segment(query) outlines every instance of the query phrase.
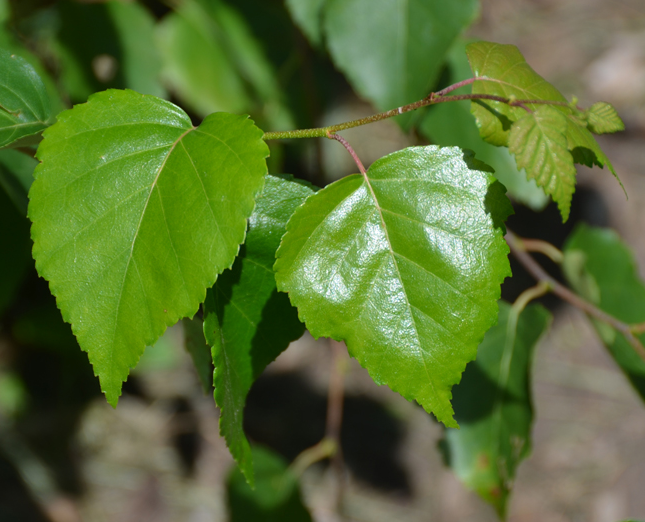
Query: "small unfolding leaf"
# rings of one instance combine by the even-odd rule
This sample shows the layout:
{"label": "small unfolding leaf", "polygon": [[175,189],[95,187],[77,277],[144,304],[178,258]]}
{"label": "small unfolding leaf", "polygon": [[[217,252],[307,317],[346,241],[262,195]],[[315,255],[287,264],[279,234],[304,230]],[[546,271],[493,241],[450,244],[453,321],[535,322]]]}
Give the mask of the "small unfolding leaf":
{"label": "small unfolding leaf", "polygon": [[[356,91],[371,102],[380,110],[386,110],[419,100],[429,95],[437,80],[447,52],[461,31],[473,21],[479,10],[479,2],[475,0],[429,0],[419,1],[397,0],[328,0],[324,8],[324,30],[328,48],[335,63],[345,74]],[[405,127],[417,114],[409,113],[397,118]]]}
{"label": "small unfolding leaf", "polygon": [[414,399],[446,425],[453,426],[450,388],[458,381],[466,363],[475,357],[477,345],[496,320],[500,285],[509,272],[503,224],[511,209],[503,186],[496,181],[485,165],[457,147],[413,147],[388,155],[373,164],[365,176],[349,175],[312,196],[292,215],[278,252],[275,267],[278,289],[287,293],[314,337],[324,336],[346,341],[350,354],[358,359],[378,384],[385,384],[410,400]]}
{"label": "small unfolding leaf", "polygon": [[[581,295],[607,313],[628,324],[645,323],[645,284],[641,278],[632,252],[613,230],[580,225],[569,238],[565,246],[564,272],[568,282]],[[594,321],[595,328],[614,359],[628,378],[643,400],[645,400],[645,362],[637,353],[624,336],[605,323]],[[645,335],[639,335],[641,342],[645,342]]]}
{"label": "small unfolding leaf", "polygon": [[624,124],[614,108],[609,104],[605,102],[597,102],[590,107],[586,112],[587,121],[589,130],[596,134],[612,133],[625,130]]}
{"label": "small unfolding leaf", "polygon": [[254,446],[252,452],[253,464],[256,471],[256,479],[255,490],[250,487],[239,469],[235,468],[231,470],[227,482],[227,497],[230,516],[230,522],[311,522],[312,518],[302,501],[297,478],[293,474],[282,457],[265,448]]}
{"label": "small unfolding leaf", "polygon": [[0,69],[2,73],[0,77],[0,148],[11,145],[15,146],[29,143],[32,139],[34,144],[38,142],[40,133],[49,125],[49,121],[52,116],[48,94],[44,84],[32,66],[25,60],[0,48]]}
{"label": "small unfolding leaf", "polygon": [[297,312],[285,294],[277,292],[273,268],[275,254],[289,219],[297,207],[314,192],[310,185],[285,176],[281,177],[267,175],[264,191],[257,199],[256,207],[250,219],[246,240],[232,269],[224,272],[209,292],[204,306],[206,339],[212,348],[215,370],[215,401],[221,409],[220,429],[233,456],[249,483],[253,485],[253,472],[250,446],[243,432],[243,417],[246,398],[253,382],[269,363],[275,359],[291,342],[303,334],[304,326],[298,319]]}
{"label": "small unfolding leaf", "polygon": [[548,311],[538,305],[531,305],[519,314],[507,303],[501,301],[498,324],[489,330],[478,349],[477,360],[467,366],[460,383],[453,388],[453,404],[455,411],[455,419],[460,423],[460,430],[447,429],[440,445],[447,463],[466,486],[475,491],[485,500],[494,506],[501,518],[504,518],[513,480],[519,463],[530,454],[533,413],[530,385],[531,379],[532,353],[539,339],[548,327],[551,317]]}
{"label": "small unfolding leaf", "polygon": [[153,345],[166,328],[185,316],[192,317],[219,273],[231,266],[245,235],[246,223],[265,180],[267,148],[261,131],[246,117],[222,113],[212,114],[196,129],[182,109],[158,98],[129,91],[110,90],[93,95],[89,101],[59,115],[57,124],[48,129],[37,153],[40,161],[30,193],[29,216],[32,221],[33,254],[39,274],[47,280],[66,321],[70,323],[82,349],[87,351],[109,402],[115,405],[130,368],[135,366],[146,345]]}
{"label": "small unfolding leaf", "polygon": [[576,171],[571,154],[567,151],[567,140],[566,133],[568,124],[566,116],[561,112],[550,106],[545,105],[540,107],[535,112],[526,113],[512,125],[509,137],[508,149],[515,156],[518,168],[525,169],[529,179],[535,179],[537,183],[558,205],[564,221],[568,220],[572,196],[575,190]]}

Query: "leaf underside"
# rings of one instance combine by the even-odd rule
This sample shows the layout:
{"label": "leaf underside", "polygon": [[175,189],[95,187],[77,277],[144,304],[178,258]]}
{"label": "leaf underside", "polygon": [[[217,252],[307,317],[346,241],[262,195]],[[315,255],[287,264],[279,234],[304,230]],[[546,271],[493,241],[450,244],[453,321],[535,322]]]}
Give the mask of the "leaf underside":
{"label": "leaf underside", "polygon": [[39,274],[47,280],[66,321],[70,323],[82,349],[87,352],[109,402],[116,406],[122,383],[147,346],[153,344],[167,327],[183,317],[192,317],[219,273],[231,265],[245,236],[246,222],[253,209],[255,196],[263,187],[268,149],[262,138],[263,132],[245,117],[216,112],[194,129],[187,115],[172,103],[130,91],[111,90],[93,95],[87,103],[59,115],[58,123],[47,130],[37,155],[40,161],[30,193],[29,216],[32,221],[33,254]]}
{"label": "leaf underside", "polygon": [[450,388],[459,380],[466,363],[475,357],[476,349],[484,334],[496,321],[500,285],[509,272],[503,222],[512,210],[501,186],[488,171],[488,167],[460,149],[430,146],[405,149],[374,162],[365,176],[353,175],[334,183],[311,197],[292,215],[278,252],[275,267],[278,289],[287,293],[314,337],[324,336],[346,341],[350,353],[367,369],[378,384],[385,384],[410,400],[414,399],[446,425],[453,426]]}
{"label": "leaf underside", "polygon": [[267,175],[264,190],[257,200],[256,207],[250,219],[246,240],[231,270],[224,271],[208,294],[204,306],[204,331],[212,352],[215,369],[214,379],[216,404],[221,408],[220,431],[240,469],[250,484],[254,484],[251,450],[243,430],[243,416],[246,397],[254,381],[269,363],[275,359],[290,343],[304,334],[304,325],[299,321],[296,309],[292,307],[287,296],[277,292],[273,268],[276,252],[290,216],[303,201],[315,191],[307,183],[295,181],[292,177]]}

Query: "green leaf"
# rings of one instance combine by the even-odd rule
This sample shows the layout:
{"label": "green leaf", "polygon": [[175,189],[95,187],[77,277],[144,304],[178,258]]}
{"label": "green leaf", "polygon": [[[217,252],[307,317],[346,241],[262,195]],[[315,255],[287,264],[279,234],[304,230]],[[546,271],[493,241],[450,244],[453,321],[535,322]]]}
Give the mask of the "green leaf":
{"label": "green leaf", "polygon": [[33,173],[38,163],[35,159],[26,154],[10,149],[0,150],[0,187],[2,188],[18,210],[23,216],[27,215],[28,198],[27,195],[33,180]]}
{"label": "green leaf", "polygon": [[624,124],[614,108],[609,104],[605,102],[597,102],[588,109],[585,114],[587,118],[588,127],[590,131],[596,134],[612,133],[625,130]]}
{"label": "green leaf", "polygon": [[365,176],[352,175],[332,184],[308,199],[291,217],[274,265],[279,290],[287,292],[314,337],[326,336],[346,341],[350,354],[358,359],[378,384],[385,384],[408,399],[414,399],[446,425],[457,426],[452,416],[450,387],[458,381],[467,362],[473,359],[484,333],[497,321],[497,301],[504,278],[510,274],[503,222],[512,211],[502,185],[495,181],[487,166],[459,148],[412,147],[384,157],[373,164]]}
{"label": "green leaf", "polygon": [[292,473],[285,462],[281,457],[267,449],[259,447],[253,447],[253,461],[257,477],[255,490],[247,484],[243,475],[237,468],[232,469],[227,481],[227,493],[230,516],[230,522],[311,522],[311,517],[302,501],[297,479]]}
{"label": "green leaf", "polygon": [[199,379],[206,394],[210,394],[213,388],[213,369],[211,351],[205,339],[203,321],[196,317],[192,319],[183,319],[182,324],[184,332],[184,337],[185,347],[192,359],[198,374]]}
{"label": "green leaf", "polygon": [[507,303],[501,301],[498,324],[488,331],[477,352],[477,360],[467,366],[461,381],[453,390],[453,403],[456,419],[460,425],[460,430],[447,429],[440,444],[446,461],[463,483],[495,507],[500,517],[504,518],[513,480],[519,463],[530,454],[533,413],[530,388],[532,357],[533,350],[539,339],[547,329],[551,320],[549,312],[539,305],[529,306],[520,314]]}
{"label": "green leaf", "polygon": [[70,322],[81,347],[87,352],[109,402],[116,406],[122,383],[147,346],[153,344],[167,327],[185,316],[192,317],[219,273],[231,266],[245,235],[246,221],[254,208],[254,199],[263,187],[268,149],[262,138],[263,132],[245,117],[221,113],[210,115],[196,130],[185,113],[167,101],[129,91],[112,90],[93,95],[88,102],[60,115],[58,123],[47,130],[38,152],[39,164],[30,193],[29,217],[32,221],[33,252],[39,274],[47,280],[66,321]]}
{"label": "green leaf", "polygon": [[136,2],[111,1],[98,3],[60,2],[60,27],[55,45],[60,60],[61,80],[72,101],[85,101],[91,93],[109,88],[131,88],[141,93],[164,97],[166,93],[160,82],[161,62],[155,41],[155,20],[145,8]]}
{"label": "green leaf", "polygon": [[[645,285],[639,276],[639,272],[632,252],[613,230],[596,228],[580,225],[568,239],[564,251],[565,257],[563,269],[568,282],[581,295],[607,313],[628,324],[645,323]],[[625,338],[605,323],[594,321],[596,329],[612,356],[640,395],[645,401],[645,363]],[[645,342],[645,335],[639,335],[641,342]]]}
{"label": "green leaf", "polygon": [[[444,146],[457,146],[475,151],[476,157],[495,169],[495,176],[506,188],[509,196],[536,211],[542,210],[550,200],[533,180],[527,180],[524,172],[518,171],[515,161],[505,148],[496,147],[482,140],[474,118],[470,111],[470,101],[464,100],[454,102],[437,104],[430,109],[419,124],[419,130],[433,143]],[[471,77],[470,67],[464,51],[465,43],[459,40],[449,52],[450,82],[455,83]]]}
{"label": "green leaf", "polygon": [[[430,93],[436,82],[447,52],[461,31],[471,23],[479,12],[479,2],[475,0],[455,0],[448,2],[441,0],[328,0],[325,10],[324,28],[330,53],[336,65],[347,77],[357,93],[371,102],[380,110],[387,110],[422,99]],[[416,115],[407,114],[397,118],[405,128]]]}
{"label": "green leaf", "polygon": [[557,204],[564,221],[568,220],[572,196],[575,190],[576,171],[571,154],[567,151],[567,140],[566,133],[568,125],[567,117],[563,113],[548,105],[543,105],[534,112],[527,113],[515,122],[511,128],[508,147],[510,152],[515,156],[518,168],[525,169],[529,179],[535,179],[538,186],[542,187],[546,194],[550,195]]}
{"label": "green leaf", "polygon": [[0,147],[15,146],[30,143],[29,138],[36,144],[39,140],[39,135],[49,124],[51,113],[49,98],[45,86],[33,67],[20,57],[0,49],[0,69],[2,73],[0,80]]}
{"label": "green leaf", "polygon": [[254,381],[269,363],[275,359],[292,342],[304,333],[304,325],[298,320],[297,311],[291,305],[287,296],[277,292],[273,268],[276,250],[285,231],[287,222],[297,207],[314,192],[311,186],[288,177],[267,176],[263,193],[258,197],[256,208],[250,219],[246,241],[232,269],[223,273],[209,292],[204,306],[205,316],[205,335],[212,348],[215,371],[215,401],[221,409],[220,430],[226,441],[232,454],[249,483],[253,486],[253,473],[251,451],[243,430],[243,415],[246,397]]}
{"label": "green leaf", "polygon": [[323,10],[326,0],[286,0],[285,3],[294,21],[314,46],[319,46],[322,42],[322,16]]}

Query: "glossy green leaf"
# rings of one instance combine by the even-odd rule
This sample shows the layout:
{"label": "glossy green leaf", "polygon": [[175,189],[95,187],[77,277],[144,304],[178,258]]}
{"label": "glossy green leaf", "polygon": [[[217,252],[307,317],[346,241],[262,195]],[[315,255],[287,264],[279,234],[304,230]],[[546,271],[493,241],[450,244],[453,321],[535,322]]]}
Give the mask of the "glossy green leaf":
{"label": "glossy green leaf", "polygon": [[477,352],[477,360],[467,366],[460,383],[453,388],[453,403],[456,419],[460,425],[460,430],[447,429],[440,445],[447,463],[466,486],[475,491],[485,500],[494,506],[501,518],[505,518],[506,508],[516,470],[520,462],[530,454],[533,413],[530,385],[531,379],[532,353],[539,339],[548,328],[551,318],[549,312],[539,305],[529,306],[520,314],[507,303],[501,301],[498,324],[488,331]]}
{"label": "glossy green leaf", "polygon": [[576,171],[572,156],[567,149],[567,118],[563,113],[548,105],[543,105],[533,112],[525,114],[512,125],[510,133],[508,146],[509,150],[515,157],[518,168],[525,169],[529,179],[534,179],[557,204],[564,221],[568,220],[572,196],[575,190]]}
{"label": "glossy green leaf", "polygon": [[59,8],[60,26],[55,46],[60,62],[61,80],[72,101],[85,101],[91,93],[109,88],[131,88],[141,93],[164,97],[166,93],[160,82],[161,61],[155,42],[155,21],[151,14],[139,3],[113,0],[100,3],[62,1]]}
{"label": "glossy green leaf", "polygon": [[203,322],[200,318],[196,317],[192,319],[183,319],[182,324],[184,332],[184,339],[185,347],[192,359],[194,364],[200,381],[205,393],[210,394],[213,388],[213,368],[211,350],[205,340]]}
{"label": "glossy green leaf", "polygon": [[215,401],[221,409],[220,431],[225,438],[232,454],[249,483],[253,485],[253,473],[251,451],[243,430],[243,414],[246,397],[254,381],[269,363],[275,359],[291,342],[303,334],[304,326],[298,319],[297,312],[285,294],[277,292],[273,268],[276,250],[285,231],[287,222],[297,207],[314,192],[310,185],[287,177],[267,176],[264,191],[257,199],[256,208],[250,219],[246,240],[232,269],[223,273],[209,292],[204,306],[205,318],[205,332],[208,343],[212,346],[215,369]]}
{"label": "glossy green leaf", "polygon": [[[628,324],[645,323],[645,284],[641,278],[632,252],[613,230],[596,228],[580,225],[569,238],[565,246],[564,272],[568,282],[578,293],[607,313]],[[645,401],[645,363],[623,336],[604,323],[593,321],[596,329],[612,356],[640,395]],[[641,342],[645,342],[645,335],[640,335]]]}
{"label": "glossy green leaf", "polygon": [[625,130],[624,124],[614,108],[609,104],[605,102],[597,102],[588,109],[585,114],[587,118],[588,127],[590,131],[597,134],[612,133]]}
{"label": "glossy green leaf", "polygon": [[26,144],[30,138],[37,144],[41,132],[49,125],[49,121],[52,116],[47,91],[42,81],[32,66],[19,56],[0,49],[0,69],[3,73],[0,77],[0,147]]}
{"label": "glossy green leaf", "polygon": [[[475,0],[455,0],[448,2],[440,0],[328,0],[325,10],[324,29],[328,47],[335,64],[347,77],[357,93],[371,102],[380,110],[390,109],[419,100],[427,96],[433,88],[445,59],[445,55],[461,31],[473,21],[479,10],[479,2]],[[397,118],[406,127],[416,114],[407,114]]]}
{"label": "glossy green leaf", "polygon": [[128,91],[111,90],[91,96],[89,102],[59,115],[57,124],[48,129],[38,151],[39,164],[30,193],[29,217],[32,221],[33,252],[39,274],[47,280],[66,321],[70,322],[81,347],[87,352],[109,402],[115,405],[130,368],[136,364],[146,345],[152,345],[167,327],[185,316],[192,317],[219,273],[231,266],[245,235],[246,221],[254,208],[254,198],[263,186],[268,148],[262,140],[263,132],[245,117],[221,113],[210,115],[196,130],[187,115],[175,106],[160,99]]}
{"label": "glossy green leaf", "polygon": [[286,0],[285,3],[294,21],[314,46],[319,46],[322,42],[322,18],[323,8],[327,0]]}
{"label": "glossy green leaf", "polygon": [[26,154],[10,149],[0,150],[0,189],[4,190],[22,216],[27,216],[28,199],[27,195],[33,180],[33,173],[38,163],[35,159]]}
{"label": "glossy green leaf", "polygon": [[457,426],[452,416],[450,387],[458,381],[466,363],[473,359],[482,336],[497,321],[497,301],[504,278],[510,274],[503,222],[512,211],[504,189],[489,172],[487,166],[460,149],[431,146],[404,149],[376,161],[365,175],[348,176],[310,197],[290,219],[274,265],[279,290],[287,292],[314,337],[324,336],[346,341],[350,354],[358,359],[378,384],[385,384],[408,399],[414,399],[446,425]]}
{"label": "glossy green leaf", "polygon": [[[506,148],[496,147],[482,140],[473,116],[470,111],[470,101],[464,100],[448,103],[437,104],[428,111],[418,126],[420,131],[433,143],[444,146],[457,146],[475,151],[476,157],[495,169],[495,176],[506,188],[509,196],[536,211],[542,210],[550,200],[533,180],[527,180],[525,172],[517,170],[515,161]],[[459,40],[449,52],[450,84],[472,77],[465,51],[465,43]],[[460,92],[470,92],[470,86],[465,86]]]}
{"label": "glossy green leaf", "polygon": [[247,484],[243,475],[237,468],[232,469],[227,481],[227,497],[230,516],[230,522],[311,522],[312,519],[302,501],[297,478],[292,474],[285,461],[278,455],[267,449],[255,446],[253,450],[253,463],[256,470],[256,484],[254,490]]}

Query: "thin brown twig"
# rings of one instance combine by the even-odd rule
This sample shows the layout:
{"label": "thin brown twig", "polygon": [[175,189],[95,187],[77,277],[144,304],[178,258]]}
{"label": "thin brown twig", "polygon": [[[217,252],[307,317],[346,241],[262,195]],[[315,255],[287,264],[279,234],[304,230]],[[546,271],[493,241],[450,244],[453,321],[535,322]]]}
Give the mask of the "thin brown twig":
{"label": "thin brown twig", "polygon": [[645,359],[645,348],[640,341],[634,334],[631,326],[623,322],[601,310],[591,303],[583,299],[561,284],[546,272],[533,258],[522,245],[522,240],[509,230],[507,228],[506,240],[513,255],[537,281],[542,281],[549,285],[551,292],[570,304],[580,309],[589,315],[599,320],[608,324],[624,335],[624,336],[641,358]]}
{"label": "thin brown twig", "polygon": [[328,132],[326,136],[330,139],[333,139],[341,143],[351,155],[359,169],[360,173],[364,175],[366,174],[366,170],[363,165],[360,159],[354,150],[347,141],[341,136],[337,134]]}

